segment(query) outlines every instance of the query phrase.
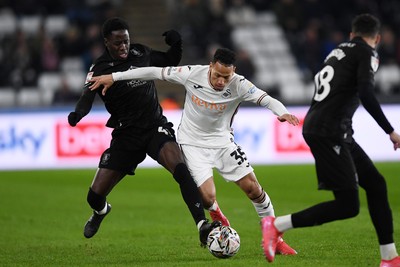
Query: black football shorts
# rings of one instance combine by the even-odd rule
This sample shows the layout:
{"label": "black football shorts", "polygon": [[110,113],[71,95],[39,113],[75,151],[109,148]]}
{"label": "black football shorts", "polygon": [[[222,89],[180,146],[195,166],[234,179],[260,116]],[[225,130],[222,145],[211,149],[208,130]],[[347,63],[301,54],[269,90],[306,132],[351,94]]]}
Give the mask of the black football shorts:
{"label": "black football shorts", "polygon": [[310,148],[315,160],[318,183],[318,189],[333,190],[333,191],[344,190],[358,189],[358,179],[356,169],[350,150],[350,145],[339,138],[328,137],[309,134],[303,134],[305,140]]}
{"label": "black football shorts", "polygon": [[176,142],[176,139],[172,123],[166,123],[153,128],[146,131],[138,132],[131,127],[118,129],[114,129],[112,133],[112,139],[109,148],[104,151],[100,159],[98,167],[103,168],[117,170],[134,176],[134,172],[137,167],[146,157],[147,154],[152,158],[157,161],[160,150],[165,143],[171,141]]}

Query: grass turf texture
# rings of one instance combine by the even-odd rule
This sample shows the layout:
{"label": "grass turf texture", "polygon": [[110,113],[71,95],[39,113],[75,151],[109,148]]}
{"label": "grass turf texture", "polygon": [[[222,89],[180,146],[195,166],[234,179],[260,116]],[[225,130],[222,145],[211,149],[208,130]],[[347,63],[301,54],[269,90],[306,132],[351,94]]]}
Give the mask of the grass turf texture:
{"label": "grass turf texture", "polygon": [[[95,170],[64,170],[0,172],[0,266],[268,266],[260,246],[261,235],[258,218],[253,207],[242,192],[233,184],[224,182],[220,177],[216,177],[218,199],[221,207],[241,237],[241,249],[235,257],[224,260],[215,258],[205,249],[200,248],[196,227],[182,199],[177,186],[172,177],[163,169],[138,169],[136,175],[127,177],[119,184],[109,196],[108,200],[113,206],[113,210],[104,221],[100,230],[92,239],[85,239],[82,232],[84,224],[92,212],[86,202],[86,194]],[[340,221],[316,227],[292,230],[285,234],[286,241],[300,253],[295,256],[285,256],[277,255],[273,264],[279,266],[378,266],[380,260],[377,240],[368,213],[365,200],[365,192],[361,190],[360,197],[362,205],[359,216],[349,220]],[[254,166],[258,179],[273,200],[276,214],[280,215],[297,211],[321,201],[331,199],[331,192],[317,191],[314,165],[283,166]],[[400,163],[377,163],[378,167],[387,180],[391,205],[394,217],[395,240],[400,241]]]}

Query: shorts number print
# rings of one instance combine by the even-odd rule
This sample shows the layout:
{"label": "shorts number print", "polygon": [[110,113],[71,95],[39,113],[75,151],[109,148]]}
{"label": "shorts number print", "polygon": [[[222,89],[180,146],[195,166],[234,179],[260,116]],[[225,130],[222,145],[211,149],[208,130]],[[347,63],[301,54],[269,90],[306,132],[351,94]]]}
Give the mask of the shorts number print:
{"label": "shorts number print", "polygon": [[237,146],[237,149],[233,151],[230,155],[232,157],[236,160],[237,160],[238,165],[240,165],[244,162],[246,161],[247,163],[246,166],[247,168],[249,165],[249,163],[247,162],[247,158],[245,154],[241,149],[241,147]]}

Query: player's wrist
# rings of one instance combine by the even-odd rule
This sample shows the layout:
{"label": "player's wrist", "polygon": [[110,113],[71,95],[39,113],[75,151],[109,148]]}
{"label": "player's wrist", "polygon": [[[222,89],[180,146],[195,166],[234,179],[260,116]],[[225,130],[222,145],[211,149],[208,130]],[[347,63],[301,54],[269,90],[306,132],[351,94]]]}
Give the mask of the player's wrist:
{"label": "player's wrist", "polygon": [[121,78],[119,72],[115,72],[111,74],[111,78],[113,82],[117,81]]}

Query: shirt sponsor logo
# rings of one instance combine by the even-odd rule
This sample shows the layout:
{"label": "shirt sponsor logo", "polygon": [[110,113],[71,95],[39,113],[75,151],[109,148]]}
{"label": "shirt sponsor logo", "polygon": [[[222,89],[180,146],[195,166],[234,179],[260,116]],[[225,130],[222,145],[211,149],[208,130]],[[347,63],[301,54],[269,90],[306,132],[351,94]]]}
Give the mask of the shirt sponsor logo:
{"label": "shirt sponsor logo", "polygon": [[134,49],[131,49],[130,52],[132,55],[137,56],[139,57],[143,55],[143,53],[138,50]]}
{"label": "shirt sponsor logo", "polygon": [[227,104],[221,104],[211,103],[203,100],[194,95],[192,95],[191,99],[194,104],[199,107],[203,107],[210,110],[222,111],[226,109],[227,108]]}
{"label": "shirt sponsor logo", "polygon": [[128,82],[127,81],[127,85],[132,88],[136,87],[141,86],[147,83],[147,81],[137,80],[132,80]]}

